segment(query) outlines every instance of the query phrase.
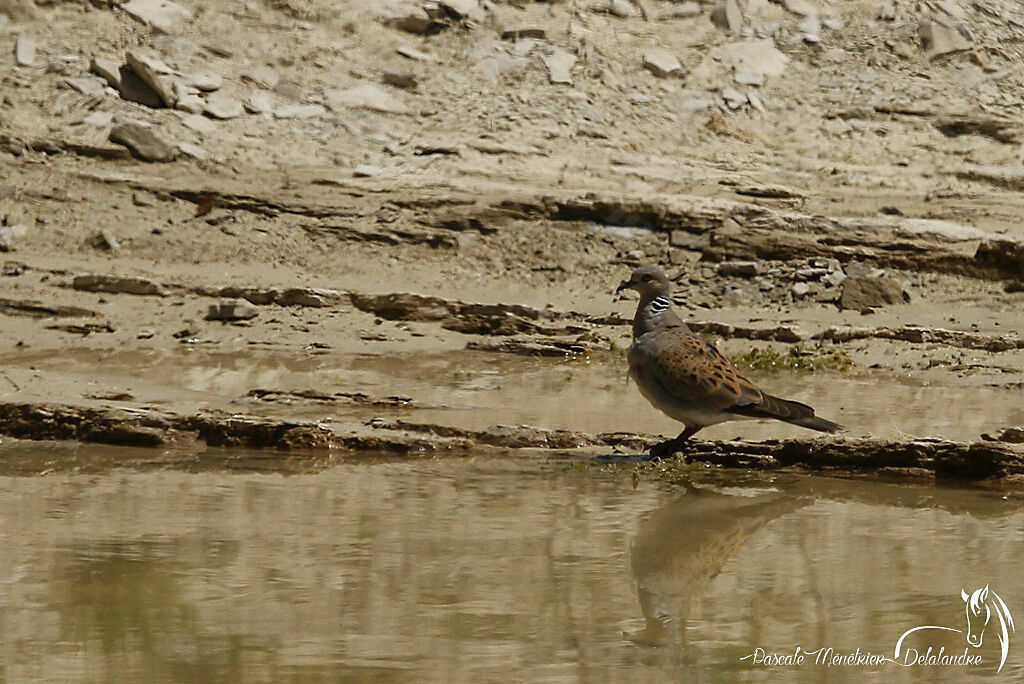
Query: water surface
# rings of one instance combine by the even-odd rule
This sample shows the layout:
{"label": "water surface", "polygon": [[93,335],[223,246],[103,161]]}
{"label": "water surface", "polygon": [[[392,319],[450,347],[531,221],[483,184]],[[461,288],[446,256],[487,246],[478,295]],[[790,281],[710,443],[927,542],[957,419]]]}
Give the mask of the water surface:
{"label": "water surface", "polygon": [[[831,647],[839,654],[861,650],[891,656],[897,637],[915,625],[966,626],[961,593],[987,585],[1024,617],[1021,571],[1024,513],[1019,496],[991,490],[938,488],[795,476],[770,477],[694,467],[692,481],[670,485],[642,480],[635,489],[629,475],[548,462],[479,457],[367,462],[211,451],[199,458],[113,448],[14,444],[0,445],[0,680],[5,681],[720,681],[862,681],[870,675],[890,681],[956,681],[992,675],[1000,659],[994,615],[979,649],[984,664],[974,667],[766,667],[740,659],[758,649],[782,653]],[[935,632],[909,637],[907,644],[961,652],[968,646],[961,633]],[[1011,681],[1024,675],[1024,635],[1010,635],[1008,658],[999,676]],[[149,465],[124,466],[142,455]]]}

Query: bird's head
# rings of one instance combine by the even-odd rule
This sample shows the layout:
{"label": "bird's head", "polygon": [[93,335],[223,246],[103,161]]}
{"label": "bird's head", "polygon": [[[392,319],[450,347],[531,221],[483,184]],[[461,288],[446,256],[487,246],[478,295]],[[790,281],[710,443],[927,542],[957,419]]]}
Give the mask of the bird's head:
{"label": "bird's head", "polygon": [[616,294],[628,289],[634,290],[639,293],[641,300],[648,300],[660,295],[669,296],[671,289],[670,281],[664,273],[654,266],[642,266],[635,269],[628,280],[623,281],[616,290]]}

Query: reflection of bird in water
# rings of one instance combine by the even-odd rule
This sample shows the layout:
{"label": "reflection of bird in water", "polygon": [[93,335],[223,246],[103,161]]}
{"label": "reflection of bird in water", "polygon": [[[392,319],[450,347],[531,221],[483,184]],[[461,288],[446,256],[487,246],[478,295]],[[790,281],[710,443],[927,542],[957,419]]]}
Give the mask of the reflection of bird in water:
{"label": "reflection of bird in water", "polygon": [[701,592],[703,586],[716,576],[728,560],[768,522],[812,503],[812,499],[777,493],[754,497],[730,496],[689,486],[686,495],[655,511],[641,527],[631,547],[632,568],[636,580],[640,607],[646,622],[645,628],[628,636],[636,644],[648,646],[664,646],[672,643],[674,634],[678,633],[678,646],[684,651],[686,644],[686,624],[689,614],[691,597]]}

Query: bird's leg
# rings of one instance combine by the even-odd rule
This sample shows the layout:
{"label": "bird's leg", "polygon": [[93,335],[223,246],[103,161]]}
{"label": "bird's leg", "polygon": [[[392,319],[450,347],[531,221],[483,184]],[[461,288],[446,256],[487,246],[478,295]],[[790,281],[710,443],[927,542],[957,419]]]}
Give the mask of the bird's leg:
{"label": "bird's leg", "polygon": [[676,438],[662,442],[651,447],[649,453],[651,459],[660,459],[667,458],[673,455],[678,448],[704,426],[687,426]]}

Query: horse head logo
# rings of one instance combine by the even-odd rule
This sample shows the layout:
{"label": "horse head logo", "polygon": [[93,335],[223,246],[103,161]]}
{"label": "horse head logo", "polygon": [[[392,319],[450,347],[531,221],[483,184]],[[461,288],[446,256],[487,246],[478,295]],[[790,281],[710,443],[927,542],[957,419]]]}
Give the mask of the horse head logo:
{"label": "horse head logo", "polygon": [[992,613],[986,602],[989,597],[989,588],[987,584],[984,588],[979,588],[969,595],[961,588],[961,596],[966,605],[967,626],[966,637],[969,644],[976,648],[982,645],[984,631],[989,622]]}
{"label": "horse head logo", "polygon": [[899,659],[905,639],[911,634],[925,630],[936,630],[961,633],[965,634],[968,644],[975,648],[981,647],[985,630],[994,614],[997,618],[999,630],[997,636],[1001,652],[1001,657],[997,671],[1001,671],[1007,657],[1009,646],[1009,635],[1015,632],[1013,620],[1009,610],[999,595],[987,585],[969,594],[961,588],[961,597],[965,604],[967,626],[965,630],[937,625],[925,625],[914,627],[908,630],[897,640],[894,657]]}
{"label": "horse head logo", "polygon": [[997,635],[1001,650],[1000,670],[1006,658],[1009,646],[1009,634],[1015,632],[1013,620],[1008,608],[1000,597],[987,586],[973,591],[969,596],[965,590],[961,589],[961,597],[966,605],[967,628],[965,634],[969,645],[976,648],[982,645],[984,632],[994,612],[998,620],[1000,629]]}

